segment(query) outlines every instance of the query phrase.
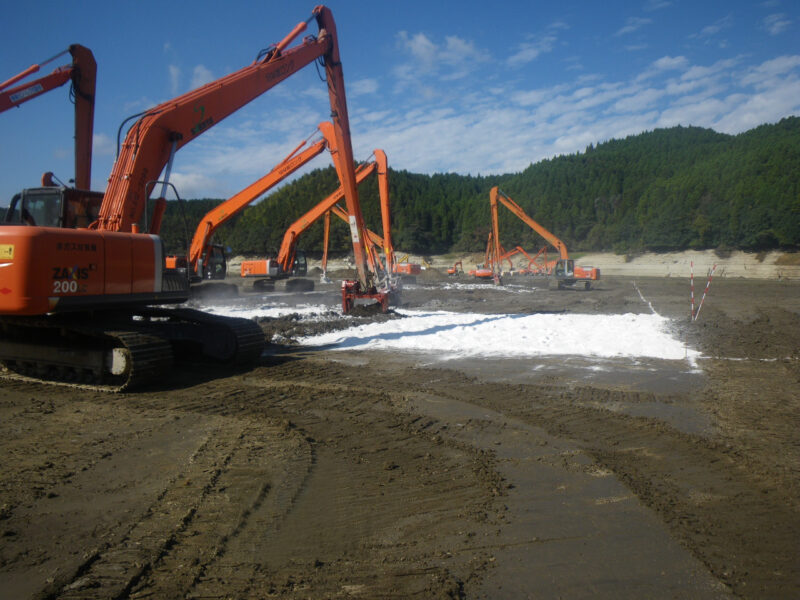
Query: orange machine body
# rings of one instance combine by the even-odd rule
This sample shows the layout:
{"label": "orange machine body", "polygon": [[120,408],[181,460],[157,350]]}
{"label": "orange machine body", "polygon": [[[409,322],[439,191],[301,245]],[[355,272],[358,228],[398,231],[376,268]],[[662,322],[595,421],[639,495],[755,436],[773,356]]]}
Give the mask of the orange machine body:
{"label": "orange machine body", "polygon": [[97,232],[84,229],[67,230],[59,228],[17,226],[0,228],[0,314],[37,315],[55,312],[114,307],[136,303],[179,302],[187,299],[184,293],[165,292],[163,288],[164,266],[161,238],[152,235],[114,232]]}
{"label": "orange machine body", "polygon": [[394,268],[394,272],[398,274],[409,275],[418,275],[422,273],[422,269],[420,264],[404,262],[400,262],[395,264]]}
{"label": "orange machine body", "polygon": [[249,260],[241,262],[241,277],[259,277],[278,278],[282,271],[278,262],[276,259],[258,259],[254,260]]}

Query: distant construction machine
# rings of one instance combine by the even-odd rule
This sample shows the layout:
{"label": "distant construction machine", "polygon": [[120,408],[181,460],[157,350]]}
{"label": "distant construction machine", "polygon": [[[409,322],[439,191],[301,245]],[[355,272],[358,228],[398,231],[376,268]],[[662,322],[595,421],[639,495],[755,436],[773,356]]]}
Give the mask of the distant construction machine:
{"label": "distant construction machine", "polygon": [[[308,143],[311,136],[302,142],[286,157],[268,173],[214,208],[201,218],[194,235],[187,256],[167,256],[167,266],[187,269],[191,282],[198,282],[205,279],[224,279],[227,272],[225,255],[221,245],[211,243],[212,237],[218,228],[276,185],[291,175],[304,165],[327,149],[332,152],[335,145],[335,138],[333,124],[329,122],[321,122],[316,129],[323,137],[300,151]],[[297,274],[293,271],[281,275],[286,276]]]}
{"label": "distant construction machine", "polygon": [[[355,170],[357,185],[377,171],[381,203],[384,236],[379,236],[365,227],[362,236],[367,262],[367,268],[375,284],[372,288],[355,287],[355,282],[344,281],[342,288],[344,314],[350,312],[358,299],[373,299],[379,303],[383,312],[388,310],[390,298],[396,297],[399,292],[397,283],[391,274],[394,257],[391,241],[386,154],[377,148],[373,153],[374,160],[363,163]],[[323,244],[323,278],[326,278],[326,271],[330,213],[335,214],[350,226],[352,235],[353,220],[346,210],[337,204],[345,197],[344,189],[341,185],[336,191],[310,209],[287,228],[276,259],[243,261],[241,268],[241,277],[255,277],[264,282],[272,281],[298,273],[301,264],[305,275],[305,258],[297,248],[299,237],[320,218],[325,218],[325,234]],[[385,252],[386,267],[380,260],[379,251],[382,247]]]}
{"label": "distant construction machine", "polygon": [[600,279],[600,269],[593,267],[584,267],[576,266],[574,260],[569,258],[566,246],[562,241],[545,228],[528,216],[517,203],[495,186],[490,190],[490,201],[492,225],[492,231],[490,237],[490,256],[486,266],[491,266],[496,282],[500,279],[502,272],[501,258],[504,254],[500,243],[499,234],[498,203],[503,204],[511,212],[535,231],[559,252],[559,257],[553,264],[551,277],[558,289],[580,286],[587,290],[591,289],[592,284]]}

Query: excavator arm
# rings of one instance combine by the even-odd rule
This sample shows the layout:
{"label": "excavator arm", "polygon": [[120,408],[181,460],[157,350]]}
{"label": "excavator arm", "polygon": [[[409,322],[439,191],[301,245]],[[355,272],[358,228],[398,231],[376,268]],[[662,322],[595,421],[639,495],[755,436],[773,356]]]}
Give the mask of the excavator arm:
{"label": "excavator arm", "polygon": [[[368,283],[362,242],[364,230],[356,185],[345,92],[335,24],[330,9],[318,5],[307,21],[299,23],[278,45],[270,49],[252,64],[229,75],[146,111],[129,130],[110,176],[106,193],[95,228],[102,230],[127,232],[134,231],[142,215],[147,199],[147,189],[167,166],[167,173],[175,152],[234,112],[313,61],[321,58],[325,64],[335,141],[339,151],[334,158],[342,183],[351,223],[353,243],[360,280]],[[308,36],[297,46],[289,48],[294,39],[303,32],[312,19],[316,19],[319,30],[316,37]],[[164,203],[160,202],[150,227],[150,234],[158,234],[159,212],[163,212]]]}
{"label": "excavator arm", "polygon": [[[75,185],[78,189],[89,190],[91,186],[91,166],[96,77],[96,62],[90,50],[78,44],[73,44],[65,51],[39,64],[34,64],[19,74],[0,84],[0,113],[10,109],[63,85],[67,82],[71,81],[75,107]],[[28,82],[14,85],[37,72],[45,65],[68,53],[72,54],[72,64],[58,67],[49,74]]]}
{"label": "excavator arm", "polygon": [[558,251],[561,259],[568,259],[568,254],[567,249],[564,243],[552,233],[528,216],[519,205],[495,186],[490,190],[490,200],[492,224],[492,231],[495,256],[500,258],[502,254],[499,238],[498,201],[511,211],[511,212],[535,231]]}
{"label": "excavator arm", "polygon": [[227,221],[253,201],[327,149],[335,153],[335,141],[332,123],[324,122],[317,126],[323,138],[299,153],[301,148],[306,145],[307,140],[300,144],[269,173],[233,196],[207,213],[201,220],[192,239],[188,259],[190,267],[195,276],[202,277],[203,269],[203,261],[207,259],[209,243],[216,229]]}
{"label": "excavator arm", "polygon": [[378,244],[383,248],[386,259],[386,269],[388,273],[394,272],[395,262],[394,250],[391,235],[391,226],[390,199],[388,181],[388,167],[386,155],[383,150],[375,149],[374,153],[378,171],[378,180],[381,209],[383,232],[383,240]]}
{"label": "excavator arm", "polygon": [[[346,195],[343,184],[333,193],[303,215],[288,227],[284,235],[278,254],[277,261],[283,272],[290,272],[294,261],[297,238],[317,220],[323,216],[335,206]],[[369,162],[361,165],[356,171],[356,186],[378,168],[376,162]],[[352,223],[348,212],[346,217],[347,223]],[[362,238],[366,237],[362,233]]]}
{"label": "excavator arm", "polygon": [[[380,270],[385,270],[380,258],[380,249],[384,248],[384,238],[369,229],[366,229],[366,243],[368,263],[371,270],[376,274]],[[349,217],[346,211],[338,203],[331,208],[329,212],[335,215],[346,224],[349,224]],[[390,256],[386,255],[387,264]]]}

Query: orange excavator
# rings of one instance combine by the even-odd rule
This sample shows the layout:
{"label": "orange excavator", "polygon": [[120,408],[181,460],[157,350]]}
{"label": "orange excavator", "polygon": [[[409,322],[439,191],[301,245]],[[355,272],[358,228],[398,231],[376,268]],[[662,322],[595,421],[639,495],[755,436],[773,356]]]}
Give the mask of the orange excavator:
{"label": "orange excavator", "polygon": [[484,262],[469,270],[468,274],[479,280],[487,280],[492,279],[497,284],[501,283],[500,282],[499,276],[496,275],[496,270],[494,267],[494,259],[495,253],[493,241],[494,237],[492,231],[490,231],[488,237],[485,253]]}
{"label": "orange excavator", "polygon": [[[376,149],[373,154],[377,168],[383,237],[367,229],[367,242],[370,254],[373,258],[373,265],[381,277],[388,278],[391,287],[396,287],[399,283],[396,278],[392,278],[391,274],[408,277],[421,274],[421,265],[409,262],[408,254],[398,259],[395,254],[391,236],[391,218],[390,197],[388,183],[388,171],[386,155],[382,150]],[[326,268],[329,233],[329,221],[331,212],[347,223],[346,213],[336,204],[325,215],[325,230],[323,246],[323,277],[326,277]],[[385,267],[380,259],[380,249],[384,252]]]}
{"label": "orange excavator", "polygon": [[309,142],[310,137],[305,140],[267,174],[208,212],[200,221],[194,234],[187,256],[167,256],[167,267],[187,269],[191,283],[207,279],[224,279],[227,271],[224,252],[221,246],[211,243],[212,236],[219,227],[255,200],[327,149],[333,154],[335,150],[335,137],[333,125],[329,122],[321,122],[316,129],[323,137],[302,150]]}
{"label": "orange excavator", "polygon": [[458,276],[464,272],[463,267],[462,261],[459,260],[454,263],[453,266],[447,268],[447,274],[450,276]]}
{"label": "orange excavator", "polygon": [[500,244],[499,235],[498,202],[504,205],[511,212],[535,231],[559,252],[559,257],[553,265],[552,275],[558,289],[581,284],[587,290],[591,288],[592,283],[600,279],[600,270],[594,267],[582,267],[574,265],[574,260],[570,259],[565,244],[548,230],[529,217],[517,203],[495,186],[490,190],[490,201],[492,224],[492,231],[490,237],[490,244],[491,248],[487,249],[487,266],[491,266],[495,280],[499,281],[502,267],[500,258],[504,253]]}
{"label": "orange excavator", "polygon": [[[388,179],[388,164],[385,152],[379,149],[375,149],[373,155],[375,159],[373,165],[377,168],[383,237],[367,229],[368,258],[373,257],[370,265],[374,272],[388,281],[389,287],[396,288],[399,284],[398,280],[391,277],[391,274],[409,277],[421,274],[422,266],[408,261],[408,254],[397,260],[391,236],[391,206]],[[329,211],[325,212],[325,223],[323,249],[323,278],[326,277],[326,268],[330,221],[331,212],[347,222],[346,216],[338,205],[334,205]],[[385,268],[381,262],[379,252],[382,248],[385,259]]]}
{"label": "orange excavator", "polygon": [[[86,228],[69,228],[57,211],[68,198],[65,188],[46,188],[50,196],[35,199],[45,205],[34,223],[22,219],[30,201],[23,192],[17,211],[10,211],[0,229],[0,358],[7,372],[46,381],[69,382],[112,391],[132,388],[164,375],[177,357],[199,356],[222,362],[248,362],[259,357],[265,344],[262,330],[250,320],[216,316],[184,308],[164,308],[164,304],[185,302],[189,295],[189,280],[182,272],[166,268],[162,242],[158,235],[172,163],[177,150],[306,65],[320,59],[324,65],[338,153],[335,158],[353,228],[353,240],[360,285],[371,286],[361,241],[363,228],[355,179],[347,106],[335,24],[329,8],[317,6],[308,20],[300,23],[279,43],[262,51],[251,65],[130,118],[137,119],[128,131],[110,175],[97,218]],[[158,182],[163,188],[148,226],[142,219],[150,190]],[[291,45],[313,19],[318,23],[318,34]],[[163,170],[164,181],[156,181]]]}
{"label": "orange excavator", "polygon": [[[0,84],[0,113],[24,103],[70,82],[70,95],[74,103],[74,134],[75,188],[65,188],[60,192],[61,200],[58,207],[50,206],[48,199],[53,195],[52,188],[56,186],[52,172],[45,173],[42,178],[42,188],[29,189],[15,195],[7,212],[6,220],[33,224],[48,217],[57,219],[60,226],[71,228],[76,227],[86,227],[99,213],[102,194],[88,191],[91,185],[92,144],[97,70],[95,58],[89,49],[74,43],[66,50],[39,64],[34,64],[15,76]],[[38,72],[45,65],[68,53],[72,56],[72,63],[58,67],[49,74],[21,83],[25,79]]]}
{"label": "orange excavator", "polygon": [[[257,259],[243,261],[240,266],[241,276],[257,278],[255,287],[267,285],[276,280],[305,275],[307,271],[307,262],[304,253],[297,248],[297,242],[300,235],[322,216],[326,217],[326,224],[323,257],[327,255],[330,212],[334,211],[349,224],[349,216],[346,210],[340,208],[337,203],[344,197],[344,188],[340,186],[337,190],[290,225],[284,235],[277,258]],[[359,184],[378,167],[378,160],[365,164],[356,169],[356,183]],[[367,260],[371,262],[373,255],[372,248],[374,244],[372,231],[366,230],[367,234],[365,241],[367,252]],[[328,142],[334,153],[333,142]],[[385,165],[385,155],[382,156]]]}
{"label": "orange excavator", "polygon": [[[243,261],[241,268],[241,277],[266,277],[276,279],[289,276],[296,271],[297,259],[297,243],[299,236],[320,218],[333,212],[349,224],[352,235],[354,221],[353,216],[336,205],[345,195],[344,187],[340,186],[337,190],[303,215],[287,228],[276,259],[249,261]],[[391,272],[392,256],[388,212],[383,212],[384,238],[379,237],[364,226],[360,234],[366,253],[367,266],[373,283],[368,286],[362,286],[359,281],[345,281],[342,286],[343,302],[343,312],[348,313],[359,299],[373,299],[379,302],[384,313],[388,308],[389,296],[395,291],[396,285],[382,270],[380,260],[377,256],[376,246],[386,248],[387,272]],[[378,173],[379,189],[382,200],[382,212],[384,207],[388,210],[387,162],[385,153],[377,148],[374,153],[375,160],[360,165],[355,171],[356,183],[359,184],[374,172]],[[327,235],[323,246],[327,249]]]}

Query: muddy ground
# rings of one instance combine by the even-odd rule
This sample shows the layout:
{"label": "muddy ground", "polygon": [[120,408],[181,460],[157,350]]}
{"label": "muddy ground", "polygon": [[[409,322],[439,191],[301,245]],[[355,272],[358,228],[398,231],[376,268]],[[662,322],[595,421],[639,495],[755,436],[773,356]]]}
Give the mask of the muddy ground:
{"label": "muddy ground", "polygon": [[[135,393],[109,394],[10,381],[0,383],[0,598],[798,598],[800,592],[800,282],[715,279],[698,321],[690,324],[687,280],[606,278],[593,291],[549,291],[539,279],[506,279],[508,286],[537,287],[535,294],[465,286],[442,289],[453,280],[429,271],[402,292],[403,307],[494,313],[570,312],[591,313],[656,312],[673,319],[674,335],[705,355],[693,366],[684,361],[596,361],[585,357],[443,361],[421,354],[339,351],[298,346],[291,341],[306,332],[343,326],[336,308],[336,285],[321,288],[296,300],[333,306],[322,324],[291,317],[262,322],[273,343],[254,369],[181,366],[157,386]],[[251,295],[230,300],[268,304],[279,300]]]}

